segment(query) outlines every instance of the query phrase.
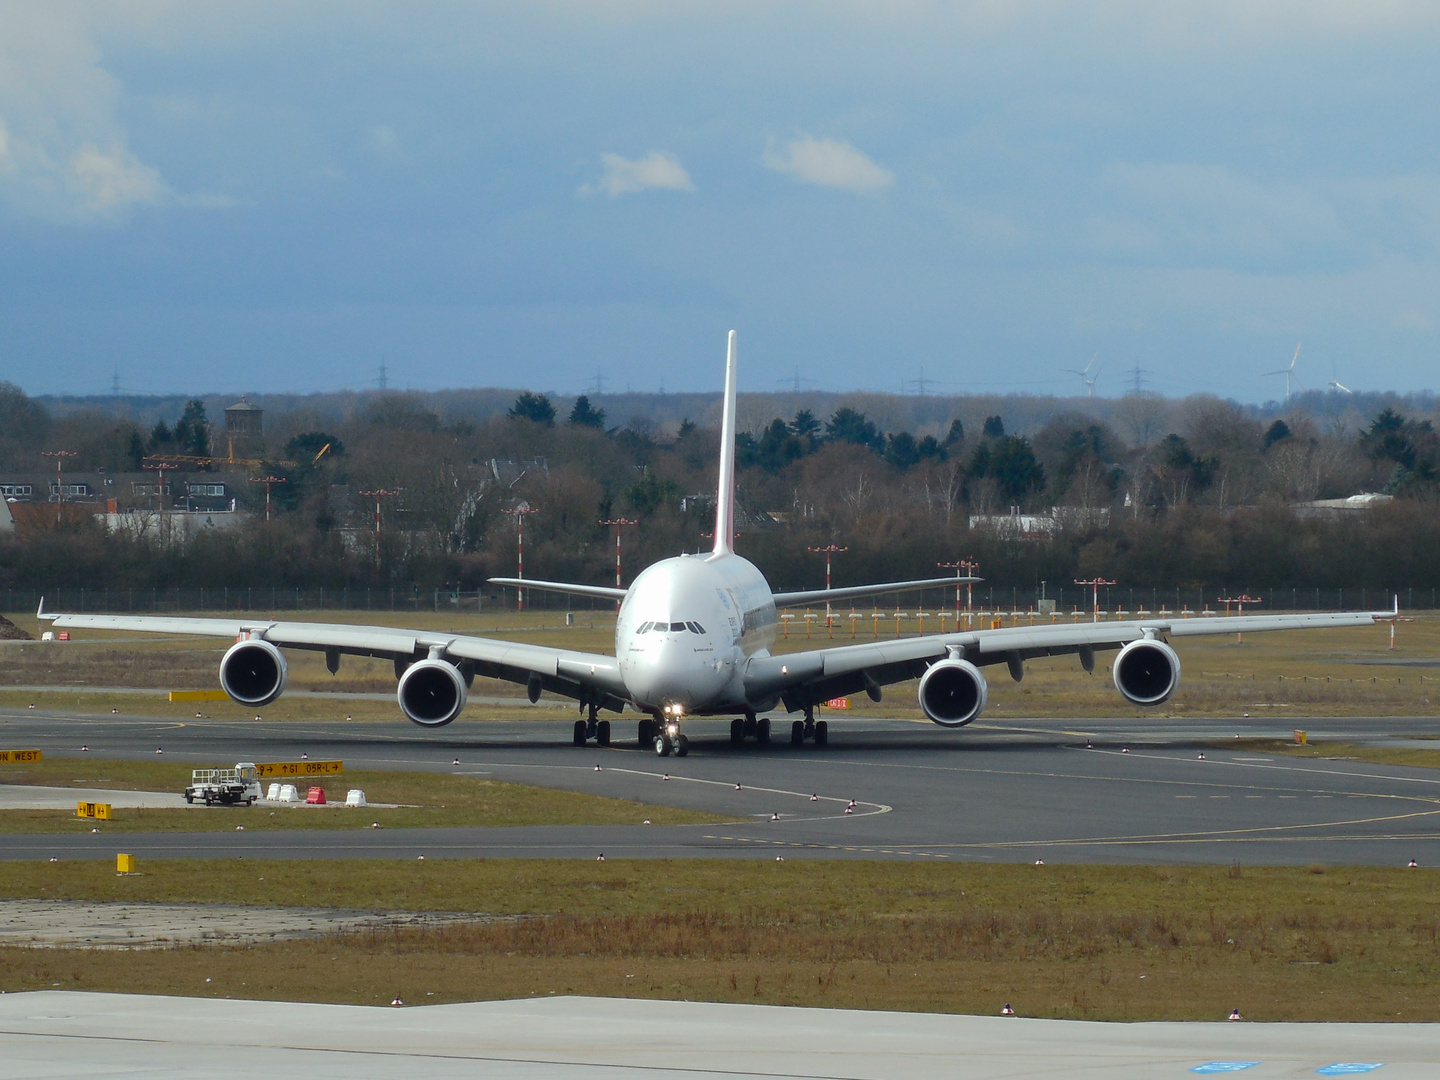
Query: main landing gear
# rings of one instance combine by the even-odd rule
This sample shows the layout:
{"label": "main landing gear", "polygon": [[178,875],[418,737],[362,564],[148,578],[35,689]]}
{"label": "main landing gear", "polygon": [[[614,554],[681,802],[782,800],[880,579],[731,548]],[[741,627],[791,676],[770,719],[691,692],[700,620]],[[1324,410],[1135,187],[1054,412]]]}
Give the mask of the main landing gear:
{"label": "main landing gear", "polygon": [[[760,745],[768,745],[771,740],[771,721],[767,718],[757,718],[754,713],[747,713],[744,718],[736,718],[731,721],[730,737],[732,745],[742,745],[746,739],[753,739]],[[805,710],[805,720],[792,721],[790,735],[790,746],[801,747],[806,739],[811,739],[818,748],[828,744],[828,724],[824,721],[815,722],[813,718],[813,706]]]}
{"label": "main landing gear", "polygon": [[610,745],[611,737],[611,724],[609,720],[597,720],[598,705],[583,706],[588,709],[588,719],[576,720],[573,731],[573,745],[578,746],[585,746],[588,739],[594,739],[597,747],[605,747]]}
{"label": "main landing gear", "polygon": [[688,756],[689,741],[687,737],[678,731],[678,724],[667,724],[649,717],[638,722],[638,742],[641,749],[652,746],[657,756],[664,757],[673,754],[678,757]]}
{"label": "main landing gear", "polygon": [[804,721],[798,720],[792,722],[791,729],[790,743],[792,747],[801,747],[806,739],[811,739],[816,747],[825,747],[828,743],[828,724],[825,720],[815,721],[813,715],[813,706],[806,706]]}

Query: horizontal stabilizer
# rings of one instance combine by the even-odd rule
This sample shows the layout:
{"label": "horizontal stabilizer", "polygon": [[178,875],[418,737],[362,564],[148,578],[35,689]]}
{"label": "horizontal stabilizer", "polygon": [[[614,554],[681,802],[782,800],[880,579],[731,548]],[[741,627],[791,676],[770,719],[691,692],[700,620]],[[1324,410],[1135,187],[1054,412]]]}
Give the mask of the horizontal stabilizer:
{"label": "horizontal stabilizer", "polygon": [[614,600],[623,600],[628,590],[611,587],[515,578],[489,578],[488,583],[511,587]]}
{"label": "horizontal stabilizer", "polygon": [[979,578],[944,577],[940,578],[884,583],[816,590],[776,593],[773,598],[777,608],[829,602],[867,596],[913,591],[923,589],[950,586],[983,580]]}

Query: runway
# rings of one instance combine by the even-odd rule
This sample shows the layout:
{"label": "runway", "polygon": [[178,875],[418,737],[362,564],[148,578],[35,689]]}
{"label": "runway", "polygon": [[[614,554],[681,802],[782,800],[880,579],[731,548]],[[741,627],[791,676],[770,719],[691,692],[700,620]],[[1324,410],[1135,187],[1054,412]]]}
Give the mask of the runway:
{"label": "runway", "polygon": [[[1440,864],[1440,776],[1429,770],[1320,759],[1299,759],[1229,747],[1235,737],[1288,737],[1293,727],[1307,728],[1311,736],[1396,746],[1440,738],[1440,719],[1286,719],[1283,731],[1272,722],[1224,720],[982,721],[958,733],[907,721],[855,718],[832,721],[830,747],[731,747],[725,722],[693,721],[691,756],[661,759],[635,748],[629,722],[615,724],[617,745],[604,750],[569,746],[569,724],[540,721],[462,721],[435,733],[404,723],[174,721],[110,716],[72,716],[0,711],[0,747],[39,747],[50,759],[80,752],[111,758],[153,757],[157,748],[179,760],[232,764],[236,761],[340,757],[348,767],[460,773],[714,812],[736,818],[735,825],[625,826],[125,834],[125,849],[141,857],[398,858],[434,857],[865,858],[971,861],[1172,864]],[[0,835],[0,859],[114,858],[115,837],[84,835]]]}

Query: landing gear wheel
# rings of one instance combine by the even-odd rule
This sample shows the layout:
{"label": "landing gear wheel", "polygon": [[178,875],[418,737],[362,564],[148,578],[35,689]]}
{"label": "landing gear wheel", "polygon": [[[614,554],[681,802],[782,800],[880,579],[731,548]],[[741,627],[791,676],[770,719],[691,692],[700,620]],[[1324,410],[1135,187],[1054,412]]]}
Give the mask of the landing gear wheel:
{"label": "landing gear wheel", "polygon": [[675,753],[677,757],[685,757],[688,753],[689,741],[687,736],[682,734],[677,736],[675,744]]}
{"label": "landing gear wheel", "polygon": [[641,749],[643,749],[652,743],[655,736],[654,721],[649,718],[638,720],[638,742]]}
{"label": "landing gear wheel", "polygon": [[609,720],[602,720],[598,722],[596,732],[596,740],[597,746],[606,747],[610,746],[611,734],[611,725]]}
{"label": "landing gear wheel", "polygon": [[803,745],[805,734],[805,726],[803,721],[797,720],[792,722],[791,728],[790,743],[791,747],[798,747]]}
{"label": "landing gear wheel", "polygon": [[194,799],[193,794],[187,793],[185,796],[185,800],[187,804],[193,804]]}
{"label": "landing gear wheel", "polygon": [[814,744],[818,747],[823,747],[827,745],[828,741],[828,721],[821,720],[815,723],[814,738]]}
{"label": "landing gear wheel", "polygon": [[663,733],[654,737],[654,749],[657,756],[664,757],[669,756],[672,750],[670,741]]}
{"label": "landing gear wheel", "polygon": [[747,714],[742,723],[742,737],[757,737],[758,733],[757,720],[753,714]]}
{"label": "landing gear wheel", "polygon": [[573,744],[576,746],[586,746],[587,726],[585,720],[576,720],[574,724],[573,735]]}
{"label": "landing gear wheel", "polygon": [[734,718],[730,724],[730,740],[733,745],[738,745],[742,743],[745,737],[744,722],[741,718]]}
{"label": "landing gear wheel", "polygon": [[761,745],[768,745],[770,742],[770,733],[771,723],[768,717],[757,720],[756,734],[757,742]]}

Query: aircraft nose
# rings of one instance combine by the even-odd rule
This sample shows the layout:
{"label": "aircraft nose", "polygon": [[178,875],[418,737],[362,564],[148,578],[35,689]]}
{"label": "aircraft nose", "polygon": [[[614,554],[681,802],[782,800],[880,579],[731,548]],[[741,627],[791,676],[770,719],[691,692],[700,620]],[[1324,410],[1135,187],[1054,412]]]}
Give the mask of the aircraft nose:
{"label": "aircraft nose", "polygon": [[642,703],[657,707],[669,704],[678,704],[688,710],[707,703],[716,696],[723,682],[723,672],[717,669],[713,653],[696,653],[692,642],[681,640],[669,640],[655,645],[625,676],[632,694]]}

